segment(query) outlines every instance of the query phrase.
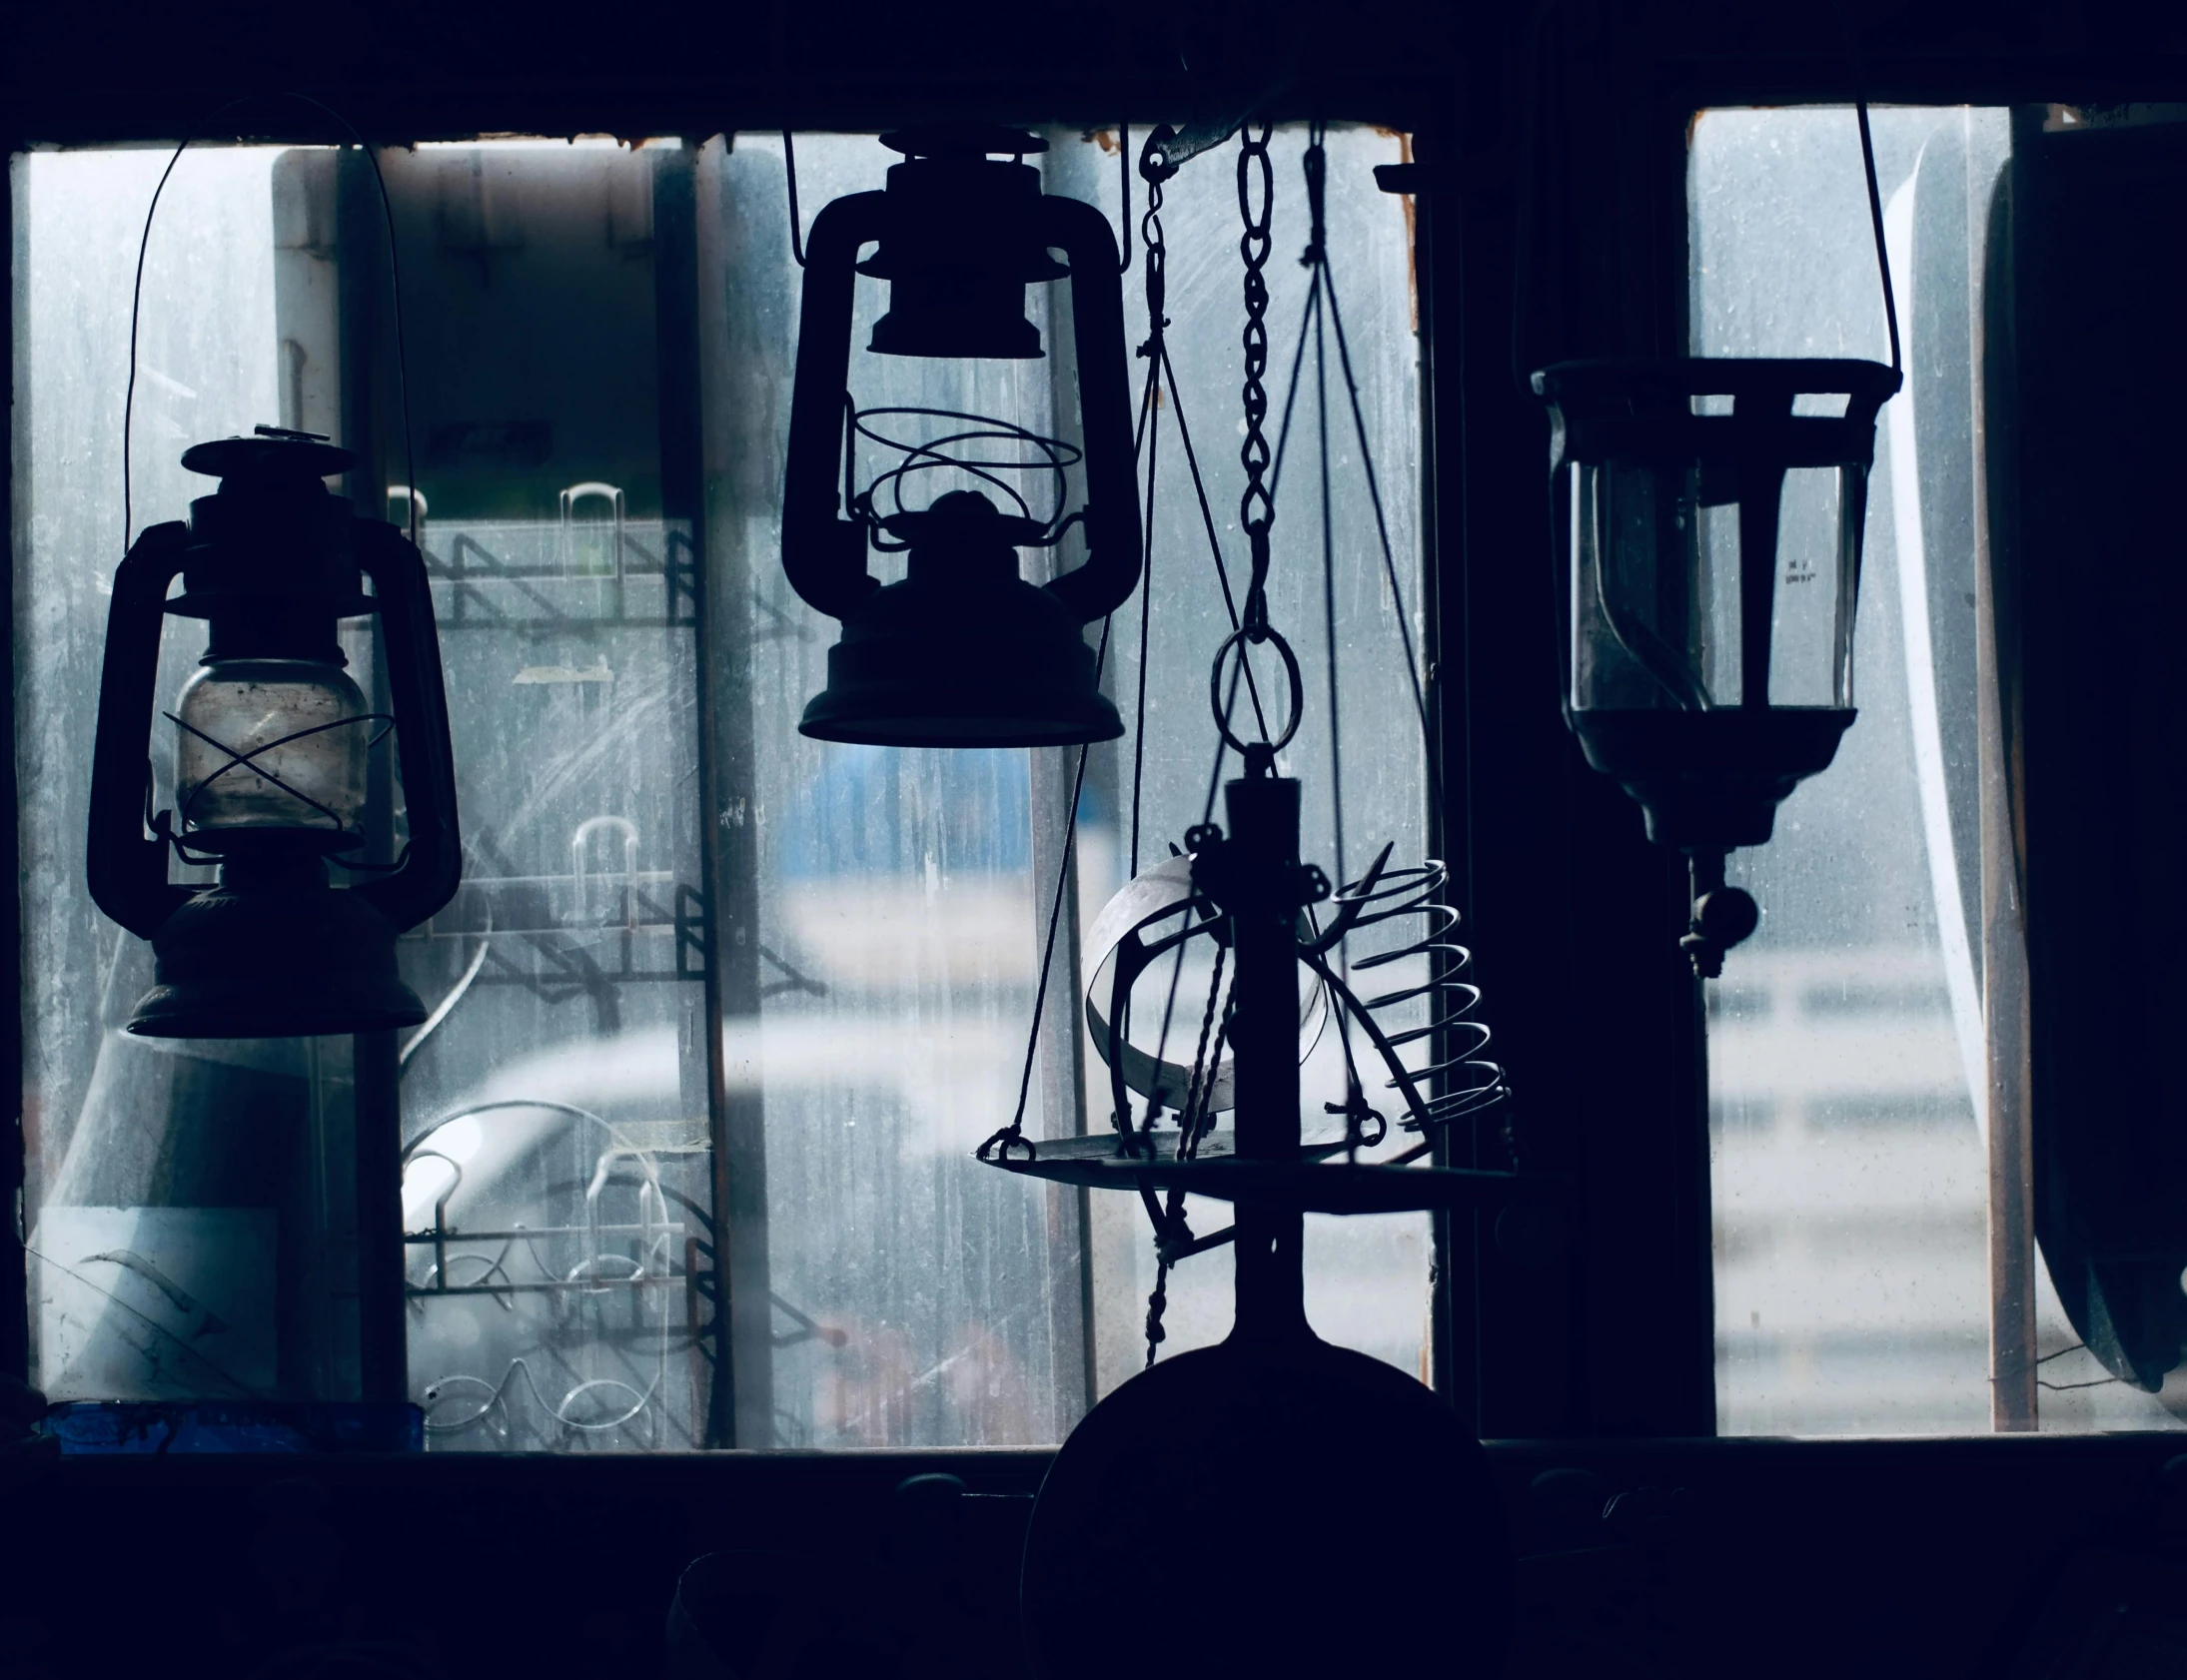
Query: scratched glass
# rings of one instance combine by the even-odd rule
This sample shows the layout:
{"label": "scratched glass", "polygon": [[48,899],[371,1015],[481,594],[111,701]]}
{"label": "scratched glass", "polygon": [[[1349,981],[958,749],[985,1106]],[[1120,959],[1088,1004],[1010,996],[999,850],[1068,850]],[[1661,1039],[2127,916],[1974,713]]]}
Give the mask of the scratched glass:
{"label": "scratched glass", "polygon": [[[939,1445],[1050,1442],[1139,1362],[1153,1254],[1141,1213],[1010,1179],[970,1156],[1015,1111],[1057,866],[1073,870],[1025,1119],[1034,1137],[1107,1128],[1107,1085],[1083,1041],[1076,938],[1115,887],[1204,816],[1214,758],[1205,663],[1231,622],[1173,418],[1187,412],[1233,588],[1240,574],[1235,187],[1225,151],[1170,184],[1171,345],[1178,385],[1162,394],[1149,623],[1135,601],[1113,624],[1104,684],[1146,736],[1091,753],[1072,826],[1075,753],[888,751],[808,742],[794,730],[836,630],[786,589],[776,523],[798,296],[778,138],[698,147],[503,142],[386,153],[404,281],[407,378],[397,380],[376,213],[356,158],[308,148],[192,149],[173,175],[150,246],[136,406],[135,527],[178,515],[204,486],[176,464],[184,443],[274,420],[365,444],[348,492],[415,529],[433,572],[468,847],[463,892],[401,949],[431,1018],[395,1043],[157,1044],[118,1031],[150,955],[95,914],[81,889],[81,815],[110,569],[123,547],[117,480],[131,263],[163,151],[34,155],[12,177],[29,262],[18,304],[18,738],[26,941],[25,1090],[37,1374],[55,1397],[347,1397],[358,1392],[354,1062],[391,1054],[400,1096],[410,1389],[435,1450]],[[1327,556],[1317,411],[1302,401],[1282,482],[1272,609],[1305,663],[1310,707],[1284,768],[1307,780],[1307,853],[1335,875],[1424,850],[1424,773],[1406,662],[1425,665],[1407,207],[1371,185],[1398,139],[1346,129],[1331,134],[1331,248],[1361,405],[1356,425],[1330,341]],[[1428,1222],[1315,1221],[1309,1300],[1322,1332],[1427,1375]],[[1041,362],[952,366],[862,354],[882,289],[861,283],[852,382],[860,405],[955,409],[1067,433],[1076,400],[1067,325],[1040,288],[1028,300],[1051,354]],[[878,184],[890,157],[870,137],[812,136],[798,148],[802,209]],[[1171,1275],[1168,1350],[1227,1330],[1228,1258],[1211,1252]],[[1114,138],[1066,131],[1040,162],[1051,184],[1123,217]],[[1301,334],[1305,271],[1271,263],[1274,402]],[[1277,243],[1306,243],[1298,131],[1277,138]],[[1309,1060],[1309,1106],[1342,1095],[1340,1047],[1325,1031]],[[180,694],[195,650],[170,637],[159,692]],[[1131,344],[1147,336],[1138,262],[1126,284]],[[371,703],[369,644],[349,633],[350,670]],[[365,768],[366,803],[389,798],[384,747]],[[1196,1232],[1228,1223],[1220,1205],[1189,1209]]]}
{"label": "scratched glass", "polygon": [[[1872,122],[1909,384],[1883,411],[1872,482],[1856,656],[1859,716],[1832,766],[1784,802],[1769,847],[1733,854],[1731,873],[1763,906],[1760,930],[1707,986],[1719,1425],[1722,1432],[1866,1435],[1989,1429],[1987,1216],[1977,795],[1975,438],[1982,276],[1993,193],[2009,158],[2009,114],[1999,109],[1880,109]],[[1835,109],[1709,110],[1694,125],[1689,167],[1692,350],[1700,355],[1888,357],[1854,114]],[[2097,1378],[2043,1275],[2037,1300],[2044,1429],[2177,1426],[2155,1397]]]}

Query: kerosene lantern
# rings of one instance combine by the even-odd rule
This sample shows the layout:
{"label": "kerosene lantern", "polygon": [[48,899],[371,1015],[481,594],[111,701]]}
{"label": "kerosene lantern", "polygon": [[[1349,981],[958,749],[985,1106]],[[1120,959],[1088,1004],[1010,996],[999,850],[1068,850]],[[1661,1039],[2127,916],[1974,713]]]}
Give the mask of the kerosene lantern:
{"label": "kerosene lantern", "polygon": [[[90,810],[88,872],[91,895],[107,916],[154,946],[156,980],[127,1025],[134,1034],[180,1038],[285,1037],[357,1032],[418,1024],[427,1012],[397,971],[395,936],[446,906],[459,884],[461,862],[449,728],[429,586],[422,555],[393,525],[360,517],[322,481],[356,465],[356,456],[313,435],[260,426],[257,434],[196,444],[181,463],[221,480],[217,492],[194,500],[189,521],[153,525],[134,543],[115,575],[100,699]],[[174,809],[154,813],[148,749],[165,616],[204,619],[208,645],[172,708]],[[409,841],[394,863],[366,862],[367,768],[371,744],[394,728]],[[391,711],[370,710],[336,638],[340,620],[378,616]],[[217,883],[195,888],[168,881],[170,852],[187,864],[218,864]],[[335,887],[330,862],[369,877]]]}
{"label": "kerosene lantern", "polygon": [[1803,780],[1827,767],[1853,717],[1853,633],[1877,413],[1901,383],[1893,368],[1858,360],[1693,360],[1560,363],[1532,377],[1552,416],[1553,523],[1566,622],[1566,716],[1593,767],[1617,780],[1644,809],[1648,838],[1692,858],[1694,914],[1684,945],[1702,975],[1720,973],[1722,952],[1751,933],[1759,915],[1749,895],[1723,885],[1724,853],[1769,840],[1776,806]]}
{"label": "kerosene lantern", "polygon": [[[887,134],[882,141],[905,158],[889,169],[885,189],[834,199],[816,217],[808,238],[783,508],[783,562],[791,584],[809,605],[843,621],[825,689],[805,708],[800,731],[818,739],[900,746],[1035,746],[1113,739],[1123,732],[1116,708],[1098,690],[1093,656],[1080,631],[1128,599],[1142,559],[1118,253],[1109,223],[1088,203],[1042,192],[1039,172],[1021,160],[1047,143],[1005,128],[960,124]],[[844,484],[844,453],[860,434],[886,442],[846,404],[855,283],[860,274],[887,282],[890,296],[867,347],[877,355],[954,360],[1025,359],[1043,355],[1039,330],[1024,314],[1027,285],[1069,279],[1083,444],[1085,503],[1080,511],[1046,520],[997,507],[982,488],[954,488],[923,507],[880,509],[871,491]],[[1079,451],[978,416],[944,416],[963,424],[950,438],[898,446],[910,458],[890,476],[899,493],[906,472],[956,463],[990,486],[1003,482],[991,468],[950,458],[948,446],[974,438],[1010,438],[1045,450],[1044,463],[1056,471]],[[1051,545],[1082,520],[1087,559],[1041,587],[1019,575],[1019,548]],[[865,567],[867,547],[908,551],[906,577],[884,587]]]}

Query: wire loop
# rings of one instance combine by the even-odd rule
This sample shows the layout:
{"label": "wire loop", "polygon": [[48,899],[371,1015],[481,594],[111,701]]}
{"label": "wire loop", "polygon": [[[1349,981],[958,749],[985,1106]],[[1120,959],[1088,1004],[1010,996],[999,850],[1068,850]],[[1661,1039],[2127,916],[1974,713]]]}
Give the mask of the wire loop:
{"label": "wire loop", "polygon": [[[1217,651],[1210,675],[1211,708],[1220,737],[1229,748],[1243,755],[1256,748],[1273,752],[1287,745],[1298,731],[1303,713],[1303,676],[1295,653],[1284,636],[1264,623],[1257,629],[1249,624],[1227,636]],[[1242,665],[1248,657],[1247,648],[1255,644],[1273,644],[1284,664],[1289,693],[1288,715],[1282,731],[1263,743],[1248,743],[1232,731],[1224,694],[1225,663],[1234,648]]]}
{"label": "wire loop", "polygon": [[[852,512],[868,524],[875,547],[888,551],[903,549],[908,543],[885,536],[883,526],[889,517],[911,511],[903,503],[903,484],[914,472],[956,470],[995,488],[1015,506],[1019,515],[1042,526],[1042,534],[1025,545],[1051,547],[1084,512],[1066,513],[1063,505],[1068,493],[1067,468],[1083,460],[1083,448],[1064,439],[1042,434],[1010,421],[963,412],[895,405],[849,412],[849,434],[906,457],[850,496]],[[921,442],[891,436],[868,422],[883,417],[906,417],[964,421],[967,428]],[[1053,478],[1055,511],[1037,519],[1025,493],[1005,477],[1005,473],[1039,473]],[[964,446],[984,443],[1023,444],[1026,450],[1016,458],[984,459],[960,452]],[[878,512],[873,501],[885,488],[892,505],[892,513]]]}

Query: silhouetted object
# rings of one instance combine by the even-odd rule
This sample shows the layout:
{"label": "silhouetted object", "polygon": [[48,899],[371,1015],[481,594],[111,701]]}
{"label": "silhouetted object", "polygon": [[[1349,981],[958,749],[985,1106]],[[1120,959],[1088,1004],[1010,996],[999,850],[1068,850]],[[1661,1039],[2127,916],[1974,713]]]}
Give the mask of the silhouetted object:
{"label": "silhouetted object", "polygon": [[[2033,1219],[2043,1263],[2074,1331],[2107,1370],[2187,1417],[2187,1128],[2180,1125],[2175,1044],[2187,1002],[2187,901],[2179,889],[2187,784],[2180,772],[2177,630],[2187,606],[2187,571],[2171,561],[2179,526],[2177,466],[2187,429],[2177,393],[2187,373],[2187,338],[2175,326],[2179,233],[2147,210],[2187,191],[2187,128],[2146,126],[2049,132],[2038,113],[2016,113],[2012,161],[1985,282],[1983,438],[1996,646],[1997,757],[2005,784],[1982,823],[1998,836],[1981,872],[1985,901],[2025,915],[2030,981],[2025,996]],[[2007,993],[1983,971],[1990,1032],[2009,1033]]]}
{"label": "silhouetted object", "polygon": [[37,1427],[49,1408],[44,1395],[14,1375],[0,1371],[0,1488],[5,1488],[11,1477],[30,1465],[58,1455],[59,1446],[50,1434]]}
{"label": "silhouetted object", "polygon": [[[1388,1364],[1320,1340],[1305,1319],[1302,1217],[1297,1211],[1241,1200],[1236,1225],[1237,1325],[1225,1343],[1162,1360],[1112,1393],[1072,1432],[1043,1483],[1027,1537],[1021,1601],[1033,1669],[1046,1680],[1128,1673],[1151,1658],[1197,1676],[1498,1674],[1510,1619],[1511,1568],[1502,1513],[1480,1446],[1433,1392]],[[1244,1161],[1296,1165],[1301,1147],[1297,921],[1327,883],[1298,861],[1299,783],[1271,774],[1266,748],[1227,790],[1231,839],[1201,838],[1194,878],[1234,924],[1237,1156]],[[1357,1592],[1357,1567],[1369,1556],[1434,1589],[1435,1610]]]}
{"label": "silhouetted object", "polygon": [[[1041,192],[1039,172],[1015,159],[1045,149],[1045,141],[1006,129],[962,124],[883,136],[906,160],[890,168],[886,189],[835,199],[816,216],[807,244],[783,514],[783,562],[790,583],[812,607],[843,620],[843,638],[829,653],[829,686],[806,708],[800,730],[820,739],[890,745],[1050,746],[1116,738],[1123,730],[1116,709],[1097,689],[1094,657],[1079,629],[1122,605],[1138,579],[1141,551],[1117,246],[1107,221],[1090,204]],[[1027,284],[1069,278],[1087,497],[1082,511],[1048,520],[1001,512],[979,490],[954,489],[923,509],[900,505],[905,475],[954,464],[947,448],[972,440],[1007,440],[1042,456],[1013,463],[1060,473],[1081,452],[1008,423],[955,415],[972,428],[926,444],[897,444],[845,416],[852,306],[857,273],[888,281],[890,309],[874,324],[871,351],[927,359],[1015,359],[1041,356],[1039,330],[1024,316]],[[898,500],[890,513],[844,483],[844,451],[858,434],[903,450],[906,462],[883,476]],[[1017,548],[1051,545],[1082,519],[1088,559],[1042,587],[1019,577]],[[867,545],[910,551],[906,578],[884,587],[864,568]],[[1001,488],[998,470],[967,464],[972,475]],[[856,263],[862,244],[879,242],[873,258]]]}
{"label": "silhouetted object", "polygon": [[[1440,902],[1448,871],[1440,862],[1390,868],[1388,844],[1362,879],[1328,895],[1334,914],[1318,925],[1302,921],[1296,930],[1297,956],[1315,978],[1302,1002],[1295,1054],[1304,1059],[1337,1011],[1366,1053],[1349,1062],[1347,1102],[1328,1111],[1347,1117],[1342,1134],[1302,1143],[1293,1163],[1248,1159],[1216,1118],[1237,1107],[1234,1041],[1222,1018],[1223,968],[1217,960],[1205,1029],[1192,1062],[1168,1060],[1131,1042],[1134,985],[1196,938],[1227,949],[1231,924],[1202,888],[1198,852],[1180,852],[1141,871],[1100,911],[1082,945],[1089,984],[1083,1008],[1093,1049],[1106,1068],[1113,1114],[1129,1118],[1136,1098],[1146,1101],[1144,1127],[1034,1143],[1015,1122],[982,1143],[977,1158],[1021,1175],[1080,1187],[1189,1195],[1340,1215],[1474,1207],[1548,1187],[1506,1171],[1417,1166],[1451,1124],[1486,1114],[1511,1096],[1502,1067],[1486,1055],[1492,1034],[1477,1012],[1481,991],[1465,977],[1472,953],[1452,939],[1459,913]],[[1381,1145],[1392,1123],[1368,1101],[1376,1061],[1403,1110],[1395,1124],[1417,1138],[1410,1147],[1371,1162],[1332,1160]],[[1338,963],[1333,956],[1351,934],[1410,923],[1406,940]],[[1426,978],[1362,999],[1354,984],[1376,969],[1416,963],[1426,968]],[[1177,1260],[1228,1242],[1228,1232],[1195,1239],[1172,1222],[1160,1243]],[[1417,1067],[1406,1064],[1404,1046],[1439,1038],[1446,1053]],[[1187,839],[1220,844],[1219,831],[1195,829]],[[1427,1021],[1396,1019],[1426,999]],[[1156,1125],[1165,1110],[1178,1121],[1174,1132]]]}
{"label": "silhouetted object", "polygon": [[1700,360],[1560,363],[1532,377],[1552,416],[1553,526],[1566,622],[1566,715],[1592,766],[1617,780],[1643,807],[1649,839],[1695,858],[1693,925],[1684,944],[1702,974],[1720,972],[1721,952],[1753,931],[1753,901],[1721,883],[1723,853],[1769,840],[1777,805],[1804,779],[1826,768],[1853,717],[1853,634],[1877,411],[1901,384],[1896,370],[1858,360]]}
{"label": "silhouetted object", "polygon": [[2104,1522],[2091,1528],[2091,1541],[2048,1564],[2049,1581],[2031,1621],[2011,1641],[2011,1661],[1991,1666],[2007,1680],[2088,1680],[2115,1675],[2175,1675],[2187,1670],[2187,1459],[2177,1455],[2162,1465],[2143,1497],[2128,1511],[2106,1511]]}
{"label": "silhouetted object", "polygon": [[[135,543],[116,572],[102,680],[90,813],[88,876],[93,898],[108,916],[155,947],[155,984],[138,1005],[128,1030],[161,1037],[220,1038],[324,1035],[417,1025],[427,1012],[396,971],[395,936],[448,904],[459,883],[461,862],[447,713],[424,559],[393,525],[361,518],[321,480],[356,465],[356,456],[310,435],[259,427],[259,435],[196,444],[182,463],[222,480],[218,492],[194,501],[190,521],[153,525]],[[174,811],[153,812],[148,750],[163,613],[207,620],[208,648],[168,718],[176,727]],[[392,866],[353,861],[366,844],[368,749],[390,728],[397,730],[410,841]],[[379,614],[391,712],[369,711],[336,639],[340,619]],[[218,884],[197,889],[168,882],[169,850],[187,863],[219,865]],[[329,859],[385,872],[348,889],[330,884]],[[178,573],[186,592],[166,598]]]}

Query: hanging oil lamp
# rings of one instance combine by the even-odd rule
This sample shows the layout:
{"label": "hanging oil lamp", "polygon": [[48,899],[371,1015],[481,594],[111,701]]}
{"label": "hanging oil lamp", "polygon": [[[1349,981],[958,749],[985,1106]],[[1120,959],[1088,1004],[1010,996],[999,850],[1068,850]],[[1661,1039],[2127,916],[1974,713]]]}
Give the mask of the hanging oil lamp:
{"label": "hanging oil lamp", "polygon": [[[1093,655],[1080,630],[1122,605],[1138,579],[1141,556],[1117,242],[1105,218],[1088,203],[1042,192],[1039,172],[1021,160],[1046,148],[1036,136],[983,125],[950,125],[883,135],[904,160],[890,168],[885,189],[835,199],[816,216],[807,245],[784,495],[782,550],[787,578],[807,604],[843,621],[842,639],[828,652],[829,683],[804,711],[800,731],[818,739],[900,746],[1035,746],[1115,739],[1122,719],[1097,686]],[[843,485],[844,455],[864,417],[845,413],[856,277],[886,281],[890,298],[867,346],[876,355],[953,360],[1026,359],[1043,355],[1039,330],[1024,314],[1027,285],[1069,280],[1087,497],[1081,510],[1046,520],[998,507],[981,488],[953,489],[925,507],[882,509],[870,491]],[[1087,560],[1042,586],[1019,575],[1019,549],[1053,544],[1073,522],[1084,524]],[[968,416],[952,440],[905,446],[911,469],[942,463],[947,442],[998,435],[1049,446],[1021,428]],[[907,550],[907,576],[885,586],[867,571],[867,548]],[[1048,455],[1058,472],[1078,451],[1059,446]]]}
{"label": "hanging oil lamp", "polygon": [[1749,894],[1723,884],[1726,853],[1770,839],[1776,808],[1800,782],[1826,769],[1853,717],[1853,639],[1877,413],[1902,384],[1900,345],[1867,107],[1854,102],[1891,364],[1845,359],[1575,360],[1542,368],[1529,382],[1552,416],[1553,539],[1565,633],[1565,714],[1591,766],[1616,780],[1642,806],[1649,840],[1689,856],[1692,916],[1681,945],[1702,978],[1719,976],[1724,952],[1754,932],[1760,912]]}
{"label": "hanging oil lamp", "polygon": [[[357,456],[314,435],[261,426],[255,435],[196,444],[181,463],[220,480],[218,492],[194,500],[189,521],[153,525],[134,544],[115,574],[95,739],[87,881],[101,911],[155,948],[155,982],[126,1025],[133,1034],[187,1039],[345,1034],[418,1024],[427,1012],[397,971],[395,937],[445,907],[459,886],[461,861],[448,716],[424,558],[393,525],[362,518],[322,480],[355,467]],[[172,708],[174,808],[155,812],[148,754],[163,624],[167,615],[205,620],[208,645]],[[392,728],[400,754],[408,842],[392,864],[366,861],[369,748]],[[340,620],[377,616],[391,710],[370,710],[336,637]],[[170,858],[219,868],[215,884],[198,888],[169,881]],[[366,877],[342,888],[330,880],[330,864]]]}
{"label": "hanging oil lamp", "polygon": [[1755,926],[1753,900],[1721,884],[1724,853],[1770,839],[1776,807],[1802,781],[1827,767],[1853,717],[1853,634],[1877,411],[1901,384],[1894,369],[1862,360],[1695,360],[1561,363],[1533,376],[1553,420],[1554,536],[1566,619],[1566,716],[1593,767],[1616,780],[1642,806],[1649,839],[1694,858],[1696,910],[1686,945],[1704,971]]}

